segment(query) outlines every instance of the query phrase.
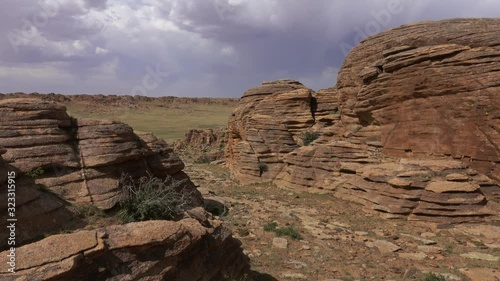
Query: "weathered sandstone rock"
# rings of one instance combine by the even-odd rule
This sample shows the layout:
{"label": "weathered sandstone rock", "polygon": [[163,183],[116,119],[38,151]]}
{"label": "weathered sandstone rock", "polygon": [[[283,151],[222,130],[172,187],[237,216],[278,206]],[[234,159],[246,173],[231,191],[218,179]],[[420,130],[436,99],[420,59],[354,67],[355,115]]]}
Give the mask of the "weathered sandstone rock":
{"label": "weathered sandstone rock", "polygon": [[[455,19],[435,22],[427,22],[408,25],[397,28],[372,36],[353,49],[346,59],[339,75],[337,86],[342,113],[356,117],[356,121],[364,127],[371,124],[377,126],[384,153],[398,157],[405,156],[409,151],[414,155],[429,155],[458,157],[469,163],[471,167],[497,180],[500,179],[498,164],[500,158],[499,144],[500,140],[499,127],[500,105],[498,98],[500,90],[498,86],[500,63],[500,52],[498,32],[500,25],[500,19]],[[366,78],[358,76],[364,68],[378,68],[377,74]]]}
{"label": "weathered sandstone rock", "polygon": [[216,130],[210,129],[202,130],[192,129],[187,132],[183,140],[179,140],[175,143],[174,148],[175,151],[183,156],[191,159],[195,162],[210,162],[222,159],[224,158],[224,149],[227,137],[227,132],[224,130]]}
{"label": "weathered sandstone rock", "polygon": [[248,269],[248,258],[243,254],[240,242],[229,235],[230,232],[217,221],[212,221],[212,227],[203,227],[197,220],[188,219],[177,222],[167,221],[148,221],[108,227],[89,231],[81,231],[70,234],[55,235],[34,243],[20,247],[16,251],[19,258],[16,267],[16,273],[12,274],[7,271],[7,252],[0,253],[0,280],[138,280],[189,280],[198,281],[235,280],[230,278],[240,278]]}
{"label": "weathered sandstone rock", "polygon": [[[309,94],[309,99],[303,95],[307,90],[298,82],[289,80],[266,83],[245,93],[229,122],[229,138],[226,153],[226,161],[234,177],[246,183],[272,180],[278,185],[294,188],[315,188],[331,190],[336,196],[364,204],[367,208],[381,212],[389,216],[403,216],[410,219],[455,222],[500,218],[499,196],[500,192],[500,89],[497,84],[500,79],[500,19],[455,19],[436,22],[427,22],[408,25],[386,31],[368,38],[352,50],[344,62],[335,87]],[[299,135],[307,131],[319,132],[319,138],[306,147],[299,139]],[[259,172],[258,163],[265,163],[269,168],[269,172]],[[292,110],[278,111],[283,102]],[[285,124],[297,124],[292,129]]]}
{"label": "weathered sandstone rock", "polygon": [[[11,218],[17,219],[15,231],[15,247],[31,241],[42,238],[42,236],[68,228],[73,228],[82,225],[82,221],[68,208],[67,203],[50,193],[42,189],[31,180],[17,176],[12,183],[8,186],[7,177],[8,173],[17,172],[16,168],[7,164],[1,155],[7,151],[0,147],[0,227],[6,230],[9,223],[6,219]],[[6,249],[10,231],[5,230],[0,232],[0,250]],[[8,199],[13,196],[8,196],[8,192],[15,194],[15,208],[14,217],[8,216],[11,212],[7,209],[13,206],[7,206]]]}
{"label": "weathered sandstone rock", "polygon": [[[0,160],[0,172],[7,168],[17,173],[17,192],[16,197],[18,219],[23,222],[19,228],[18,243],[23,244],[55,231],[68,227],[68,223],[78,222],[76,216],[68,210],[68,203],[91,204],[105,210],[113,208],[121,195],[120,177],[124,174],[136,179],[149,174],[162,178],[171,177],[181,182],[178,190],[192,194],[192,206],[202,206],[203,199],[187,175],[183,172],[184,164],[165,142],[148,133],[135,133],[131,127],[120,122],[91,120],[87,119],[75,120],[69,117],[64,106],[51,102],[34,99],[2,99],[0,103],[0,146],[3,160]],[[6,172],[0,175],[0,187],[4,192],[0,193],[0,210],[6,209],[6,188],[5,180]],[[1,238],[0,249],[4,249],[7,240]],[[1,211],[0,218],[5,223],[7,214]]]}
{"label": "weathered sandstone rock", "polygon": [[[228,125],[228,143],[226,147],[227,163],[233,174],[243,183],[274,179],[284,166],[283,156],[299,147],[297,143],[300,139],[300,135],[314,124],[314,119],[311,109],[311,104],[313,100],[312,91],[296,81],[290,80],[279,80],[272,82],[264,82],[261,86],[250,89],[242,97],[239,105],[230,118]],[[265,172],[259,169],[259,163],[266,163]]]}

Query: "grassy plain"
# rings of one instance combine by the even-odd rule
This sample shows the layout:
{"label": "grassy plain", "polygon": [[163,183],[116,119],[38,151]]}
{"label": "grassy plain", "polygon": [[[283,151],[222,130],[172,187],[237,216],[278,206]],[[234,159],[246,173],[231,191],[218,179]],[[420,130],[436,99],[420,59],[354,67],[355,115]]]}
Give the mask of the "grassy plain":
{"label": "grassy plain", "polygon": [[123,122],[131,126],[138,131],[152,132],[157,136],[171,143],[178,139],[182,139],[186,133],[191,129],[205,129],[209,128],[216,129],[226,127],[229,116],[236,106],[235,103],[221,104],[191,103],[163,103],[158,101],[152,102],[140,102],[136,108],[129,108],[121,106],[112,107],[95,104],[88,104],[81,101],[73,101],[66,105],[70,115],[77,118],[109,119]]}

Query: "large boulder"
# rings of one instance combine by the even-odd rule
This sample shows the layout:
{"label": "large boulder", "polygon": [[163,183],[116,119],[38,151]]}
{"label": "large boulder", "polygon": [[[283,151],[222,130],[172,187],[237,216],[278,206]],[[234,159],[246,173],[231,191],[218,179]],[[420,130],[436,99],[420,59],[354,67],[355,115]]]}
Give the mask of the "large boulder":
{"label": "large boulder", "polygon": [[[150,133],[137,133],[129,126],[120,122],[91,120],[87,119],[76,120],[69,117],[64,106],[54,102],[32,99],[18,98],[0,100],[0,112],[2,116],[0,124],[0,150],[1,154],[0,163],[0,200],[0,220],[6,223],[7,213],[7,188],[4,170],[16,172],[16,190],[17,218],[24,223],[19,224],[17,242],[23,244],[39,238],[52,232],[67,228],[72,229],[80,225],[78,218],[69,208],[70,204],[82,204],[93,205],[103,210],[113,209],[122,195],[121,176],[126,175],[136,179],[149,175],[161,178],[171,177],[180,182],[179,191],[190,194],[192,207],[201,206],[204,200],[187,175],[183,172],[184,164],[167,144]],[[1,232],[0,249],[6,248],[6,239],[1,238],[7,233]]]}
{"label": "large boulder", "polygon": [[340,103],[343,115],[351,116],[364,128],[370,125],[376,126],[385,154],[399,157],[413,154],[461,157],[473,167],[495,179],[500,180],[500,169],[497,164],[500,158],[500,118],[500,110],[498,81],[500,77],[500,54],[499,19],[456,19],[434,22],[427,22],[408,25],[397,28],[372,36],[353,49],[346,59],[340,72],[337,84]]}
{"label": "large boulder", "polygon": [[17,261],[15,274],[10,273],[5,265],[9,263],[9,250],[1,253],[0,280],[123,280],[158,280],[229,281],[241,278],[249,268],[248,258],[244,255],[239,241],[230,236],[230,231],[214,220],[208,228],[203,226],[197,221],[190,218],[178,222],[166,221],[147,221],[107,227],[94,230],[51,236],[45,239],[16,249]]}
{"label": "large boulder", "polygon": [[75,168],[79,167],[79,162],[72,143],[72,124],[71,119],[62,105],[50,102],[42,102],[36,99],[5,99],[0,101],[0,146],[4,146],[8,151],[2,157],[8,162],[24,173],[28,172],[39,167],[54,166],[62,166],[70,168]]}
{"label": "large boulder", "polygon": [[[264,82],[261,86],[250,89],[242,97],[239,105],[230,118],[228,125],[228,143],[226,147],[226,158],[228,166],[234,175],[243,183],[249,183],[259,181],[263,179],[272,180],[284,168],[283,156],[300,146],[296,143],[300,140],[300,135],[314,124],[314,117],[312,113],[313,100],[312,91],[297,81],[291,80],[279,80],[270,82]],[[267,165],[259,167],[259,163]]]}
{"label": "large boulder", "polygon": [[[19,177],[19,171],[16,167],[9,165],[1,156],[8,151],[0,146],[0,227],[7,230],[7,226],[11,223],[8,219],[15,219],[15,245],[8,246],[17,246],[34,240],[39,239],[48,234],[70,228],[74,228],[82,225],[83,223],[79,217],[70,209],[65,201],[37,185],[31,179]],[[10,231],[2,231],[0,234],[0,249],[6,249],[9,239]],[[12,206],[6,203],[16,203],[12,213]],[[15,198],[15,202],[8,201],[8,198]]]}
{"label": "large boulder", "polygon": [[[339,74],[336,86],[313,93],[298,82],[280,81],[254,88],[245,93],[229,122],[229,137],[226,159],[234,177],[246,183],[271,180],[279,185],[294,188],[315,188],[331,190],[338,197],[362,203],[370,210],[377,210],[389,216],[402,216],[413,219],[457,222],[490,218],[499,219],[500,169],[500,89],[497,84],[500,79],[500,19],[455,19],[436,22],[427,22],[408,25],[386,31],[368,38],[355,47],[347,57]],[[300,140],[300,135],[307,131],[319,133],[318,139],[306,146]],[[258,162],[270,167],[269,172],[259,173]],[[292,110],[279,111],[281,103]]]}

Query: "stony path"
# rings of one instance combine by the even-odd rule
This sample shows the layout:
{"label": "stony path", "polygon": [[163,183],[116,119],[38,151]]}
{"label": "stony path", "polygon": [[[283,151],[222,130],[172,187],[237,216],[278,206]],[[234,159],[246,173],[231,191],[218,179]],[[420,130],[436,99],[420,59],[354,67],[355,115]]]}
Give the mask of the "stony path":
{"label": "stony path", "polygon": [[[382,219],[377,215],[364,212],[359,205],[337,199],[329,194],[318,194],[280,189],[274,185],[264,184],[248,186],[240,186],[229,179],[229,173],[225,168],[214,165],[188,165],[186,170],[206,198],[224,203],[229,207],[229,212],[222,219],[233,228],[235,235],[242,241],[245,251],[251,259],[254,270],[270,274],[278,280],[437,280],[430,277],[430,271],[451,280],[500,281],[500,224],[485,224],[439,225],[429,223]],[[273,232],[264,232],[264,226],[272,222],[276,222],[279,228],[290,228],[297,231],[303,239],[296,240],[288,236],[279,237]]]}

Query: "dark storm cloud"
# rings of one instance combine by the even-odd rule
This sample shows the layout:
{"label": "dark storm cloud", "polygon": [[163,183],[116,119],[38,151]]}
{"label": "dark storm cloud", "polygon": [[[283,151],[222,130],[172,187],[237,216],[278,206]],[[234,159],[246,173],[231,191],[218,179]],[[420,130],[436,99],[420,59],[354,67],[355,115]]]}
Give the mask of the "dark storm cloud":
{"label": "dark storm cloud", "polygon": [[[335,84],[337,70],[341,66],[346,52],[365,36],[410,22],[459,17],[499,17],[500,3],[495,0],[470,1],[466,0],[419,1],[405,0],[360,0],[356,1],[328,0],[307,1],[303,0],[129,0],[37,0],[3,0],[1,4],[0,21],[0,92],[17,91],[53,91],[65,93],[97,93],[196,96],[229,96],[238,97],[248,88],[267,80],[282,78],[294,78],[315,89],[328,87]],[[153,88],[143,82],[149,75],[156,78]]]}

